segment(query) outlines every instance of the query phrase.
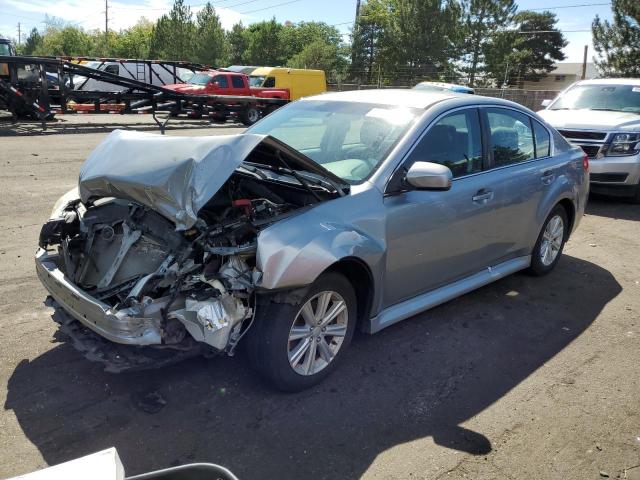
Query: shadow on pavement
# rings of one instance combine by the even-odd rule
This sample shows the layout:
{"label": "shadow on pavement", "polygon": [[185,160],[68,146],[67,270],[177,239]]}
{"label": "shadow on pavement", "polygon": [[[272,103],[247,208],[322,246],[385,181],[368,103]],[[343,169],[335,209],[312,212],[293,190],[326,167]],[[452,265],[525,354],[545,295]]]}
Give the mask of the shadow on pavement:
{"label": "shadow on pavement", "polygon": [[637,221],[640,220],[640,205],[634,204],[628,199],[624,198],[600,195],[594,194],[590,194],[586,210],[587,215],[592,215],[612,218],[617,219]]}
{"label": "shadow on pavement", "polygon": [[[429,436],[440,446],[481,456],[493,450],[491,441],[485,434],[459,426],[504,396],[584,332],[621,289],[614,277],[600,266],[566,255],[553,273],[543,279],[516,274],[374,335],[356,337],[342,366],[319,387],[297,394],[277,394],[257,380],[242,356],[212,360],[196,359],[158,371],[111,375],[80,357],[69,344],[60,344],[34,360],[21,362],[10,377],[5,408],[14,412],[24,432],[50,465],[115,445],[129,475],[180,464],[201,461],[223,464],[242,479],[295,478],[359,478],[381,452],[400,444]],[[152,409],[140,407],[139,397],[164,399]]]}

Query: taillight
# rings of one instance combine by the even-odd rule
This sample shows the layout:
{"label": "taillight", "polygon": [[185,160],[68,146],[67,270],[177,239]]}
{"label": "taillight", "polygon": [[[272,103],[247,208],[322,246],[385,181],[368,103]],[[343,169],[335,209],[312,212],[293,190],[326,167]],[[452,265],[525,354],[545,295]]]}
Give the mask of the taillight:
{"label": "taillight", "polygon": [[583,158],[583,163],[582,161],[584,171],[589,171],[589,158],[587,154],[585,154]]}

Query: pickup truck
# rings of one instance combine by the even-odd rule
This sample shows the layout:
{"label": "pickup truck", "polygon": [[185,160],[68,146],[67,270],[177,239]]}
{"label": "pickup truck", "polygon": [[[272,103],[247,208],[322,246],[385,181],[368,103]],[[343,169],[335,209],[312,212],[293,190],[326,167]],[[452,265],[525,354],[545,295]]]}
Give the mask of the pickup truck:
{"label": "pickup truck", "polygon": [[556,129],[570,142],[581,147],[590,158],[590,184],[592,192],[616,196],[628,197],[636,203],[640,203],[640,79],[620,78],[610,78],[580,81],[574,84],[564,91],[554,100],[545,100],[542,105],[545,109],[537,113]]}
{"label": "pickup truck", "polygon": [[[214,70],[209,71],[199,72],[189,79],[186,83],[167,85],[164,88],[183,93],[197,95],[248,96],[252,97],[290,100],[290,93],[288,89],[250,87],[249,77],[243,73]],[[251,125],[259,120],[262,114],[266,114],[278,106],[266,104],[262,105],[256,104],[239,111],[240,120],[246,125]],[[226,120],[229,112],[220,109],[212,115],[217,120]],[[192,116],[199,116],[203,113],[197,109],[193,111]],[[215,102],[211,102],[209,106],[214,106]]]}

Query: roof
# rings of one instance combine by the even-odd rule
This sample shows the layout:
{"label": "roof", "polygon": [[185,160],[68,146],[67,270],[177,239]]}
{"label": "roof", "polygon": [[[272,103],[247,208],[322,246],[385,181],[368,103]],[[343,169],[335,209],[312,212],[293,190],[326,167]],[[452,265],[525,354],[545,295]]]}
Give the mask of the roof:
{"label": "roof", "polygon": [[307,97],[303,100],[345,101],[415,108],[426,108],[433,104],[445,99],[459,95],[448,91],[436,92],[415,90],[411,89],[364,89],[359,90],[325,93],[317,96]]}
{"label": "roof", "polygon": [[422,86],[431,87],[450,90],[455,92],[464,93],[473,93],[474,89],[468,86],[450,83],[428,81],[424,81],[419,83],[413,87],[418,89]]}
{"label": "roof", "polygon": [[368,89],[366,90],[358,90],[338,92],[330,92],[303,98],[297,101],[308,101],[312,100],[354,102],[401,107],[427,109],[437,103],[445,101],[450,101],[463,106],[468,104],[479,105],[503,105],[527,110],[527,108],[508,100],[498,98],[444,91],[435,92],[412,89]]}
{"label": "roof", "polygon": [[[582,74],[583,63],[562,62],[564,63],[555,63],[554,66],[555,68],[548,73],[550,75],[576,75],[581,76]],[[597,72],[595,64],[591,63],[586,63],[586,78],[592,78],[596,76]]]}
{"label": "roof", "polygon": [[640,79],[636,78],[602,78],[604,79],[599,79],[585,80],[578,82],[579,84],[606,85],[625,85],[640,86]]}
{"label": "roof", "polygon": [[324,75],[324,71],[322,70],[304,69],[300,69],[284,67],[260,67],[255,69],[252,73],[252,75],[259,76],[266,76],[272,73],[277,71],[290,73],[293,72],[304,72],[305,74],[309,74]]}

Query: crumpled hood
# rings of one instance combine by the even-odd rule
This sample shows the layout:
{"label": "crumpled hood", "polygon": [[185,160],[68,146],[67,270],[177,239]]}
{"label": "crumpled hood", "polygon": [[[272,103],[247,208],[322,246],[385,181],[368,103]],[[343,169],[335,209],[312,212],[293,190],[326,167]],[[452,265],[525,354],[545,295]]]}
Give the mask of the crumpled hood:
{"label": "crumpled hood", "polygon": [[640,131],[640,117],[639,113],[627,112],[601,111],[593,110],[550,110],[546,109],[538,112],[541,117],[552,126],[557,129],[586,129],[604,131]]}
{"label": "crumpled hood", "polygon": [[109,197],[129,199],[151,208],[174,222],[177,230],[185,230],[195,225],[198,211],[207,203],[251,152],[267,137],[262,135],[250,134],[198,137],[175,137],[130,131],[115,130],[94,150],[81,167],[78,186],[81,200],[85,203],[92,198]]}

